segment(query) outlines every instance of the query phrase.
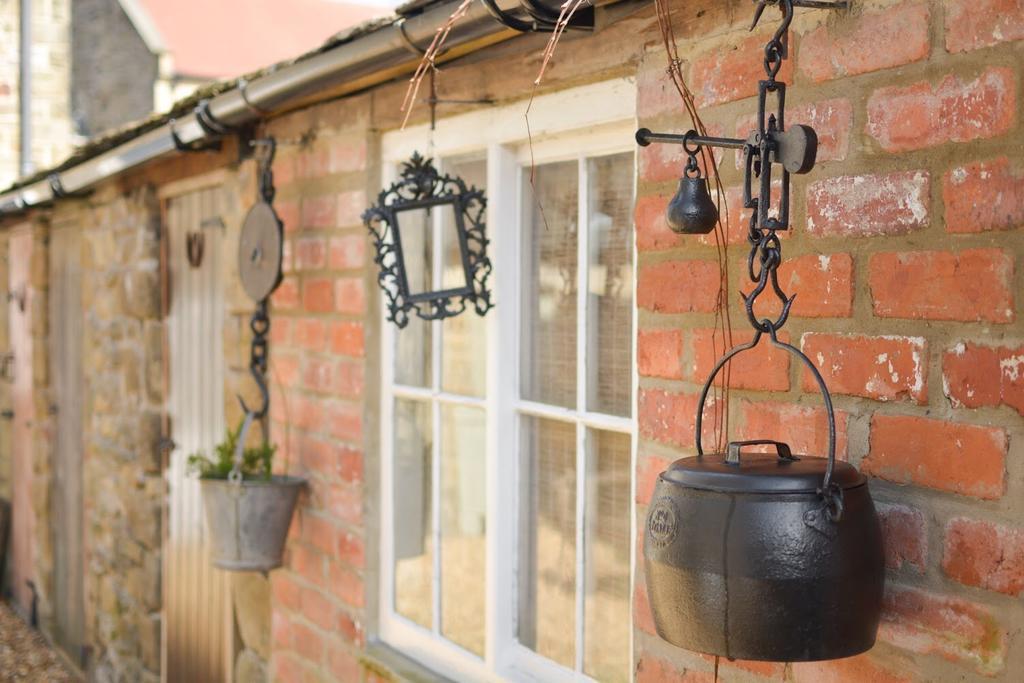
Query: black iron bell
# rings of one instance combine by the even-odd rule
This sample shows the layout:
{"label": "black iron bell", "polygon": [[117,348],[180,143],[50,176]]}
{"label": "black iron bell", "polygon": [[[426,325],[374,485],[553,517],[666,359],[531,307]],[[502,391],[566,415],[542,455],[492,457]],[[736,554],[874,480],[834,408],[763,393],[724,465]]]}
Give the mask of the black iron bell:
{"label": "black iron bell", "polygon": [[707,234],[713,231],[718,221],[719,215],[718,210],[710,195],[707,179],[701,175],[695,154],[691,154],[676,193],[668,205],[666,215],[667,224],[672,231],[681,234]]}

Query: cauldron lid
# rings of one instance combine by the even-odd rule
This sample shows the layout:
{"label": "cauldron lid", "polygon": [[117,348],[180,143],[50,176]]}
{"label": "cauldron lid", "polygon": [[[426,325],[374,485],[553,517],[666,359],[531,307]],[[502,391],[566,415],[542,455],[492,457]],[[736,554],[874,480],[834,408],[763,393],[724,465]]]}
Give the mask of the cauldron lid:
{"label": "cauldron lid", "polygon": [[[762,453],[744,453],[738,465],[727,463],[724,454],[707,454],[703,456],[685,458],[675,461],[659,477],[667,482],[694,488],[721,491],[749,493],[797,493],[816,492],[822,482],[827,462],[825,457],[798,455],[795,460],[783,459],[774,454]],[[844,489],[850,489],[865,483],[865,478],[852,464],[836,460],[832,481]]]}

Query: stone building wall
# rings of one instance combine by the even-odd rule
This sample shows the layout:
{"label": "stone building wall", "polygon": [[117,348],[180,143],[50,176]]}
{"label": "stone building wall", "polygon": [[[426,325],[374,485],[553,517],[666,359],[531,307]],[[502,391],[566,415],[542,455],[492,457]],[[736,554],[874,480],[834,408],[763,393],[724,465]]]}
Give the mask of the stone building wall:
{"label": "stone building wall", "polygon": [[76,0],[72,5],[72,24],[71,107],[76,133],[86,136],[92,136],[132,121],[139,120],[151,114],[154,108],[154,87],[158,74],[158,56],[153,54],[140,36],[117,0]]}
{"label": "stone building wall", "polygon": [[[70,42],[71,0],[52,0],[47,2],[33,2],[31,21],[32,40],[31,103],[32,121],[31,161],[36,168],[44,168],[62,161],[72,150],[72,130],[70,116]],[[21,129],[19,86],[20,40],[19,0],[0,0],[0,187],[7,187],[20,176],[20,151]]]}

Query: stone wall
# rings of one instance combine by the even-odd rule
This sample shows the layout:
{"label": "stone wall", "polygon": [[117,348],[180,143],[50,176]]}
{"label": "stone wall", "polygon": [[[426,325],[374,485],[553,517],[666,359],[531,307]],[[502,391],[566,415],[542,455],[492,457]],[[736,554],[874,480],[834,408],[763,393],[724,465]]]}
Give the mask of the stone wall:
{"label": "stone wall", "polygon": [[[71,151],[70,90],[70,0],[53,0],[46,2],[34,2],[31,20],[32,42],[31,104],[32,122],[31,162],[38,168],[54,165],[65,158]],[[19,18],[20,0],[0,0],[0,187],[6,187],[20,176],[20,151],[21,129],[19,88],[20,36]]]}
{"label": "stone wall", "polygon": [[162,509],[165,488],[159,444],[164,396],[162,380],[162,326],[159,277],[160,213],[154,189],[144,186],[123,194],[112,186],[84,206],[62,205],[80,213],[77,218],[62,216],[63,221],[77,220],[83,231],[82,277],[84,317],[84,421],[83,490],[86,537],[86,627],[92,652],[89,675],[95,681],[132,681],[159,680],[160,644]]}
{"label": "stone wall", "polygon": [[140,36],[117,0],[75,0],[72,7],[72,40],[71,91],[72,111],[76,132],[81,135],[93,136],[126,123],[144,118],[153,112],[154,104],[154,87],[158,74],[158,56],[152,53]]}

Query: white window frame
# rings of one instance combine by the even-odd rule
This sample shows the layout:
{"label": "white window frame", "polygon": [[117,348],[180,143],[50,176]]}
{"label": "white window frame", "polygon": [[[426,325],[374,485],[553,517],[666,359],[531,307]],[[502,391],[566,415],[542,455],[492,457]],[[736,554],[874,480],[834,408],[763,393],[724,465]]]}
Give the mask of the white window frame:
{"label": "white window frame", "polygon": [[[635,364],[637,312],[634,276],[631,351],[632,417],[624,418],[544,405],[520,398],[520,292],[522,237],[522,168],[541,163],[579,159],[634,150],[636,86],[633,79],[616,79],[537,96],[530,107],[530,133],[525,124],[526,101],[480,110],[439,120],[434,132],[424,125],[382,135],[382,182],[385,187],[396,179],[398,166],[416,151],[438,158],[486,152],[488,254],[495,268],[489,280],[496,306],[487,316],[486,393],[482,399],[469,399],[427,389],[397,389],[394,385],[395,328],[387,322],[382,301],[381,448],[381,567],[379,597],[380,638],[393,647],[446,676],[457,680],[537,682],[592,681],[589,677],[552,662],[516,642],[517,504],[520,421],[523,415],[549,417],[577,425],[577,467],[585,456],[582,437],[588,427],[631,434],[630,501],[635,499],[637,369]],[[394,611],[393,500],[393,441],[394,399],[401,397],[445,400],[486,408],[486,520],[485,655],[482,659],[411,622]],[[588,230],[582,225],[578,236],[578,310],[585,310],[588,287]],[[577,406],[585,409],[584,381],[587,338],[587,316],[579,314],[577,340],[578,365]],[[630,557],[630,606],[635,582],[636,524],[631,512]],[[584,492],[577,487],[577,534],[583,533]],[[583,553],[577,553],[577,604],[581,599]],[[440,347],[434,344],[432,362],[435,373],[439,372]],[[580,183],[580,207],[585,207],[587,187]],[[582,643],[577,641],[577,663],[582,656]],[[632,258],[635,270],[637,258],[634,238]],[[584,627],[577,617],[577,638]],[[627,644],[632,662],[632,637]]]}

